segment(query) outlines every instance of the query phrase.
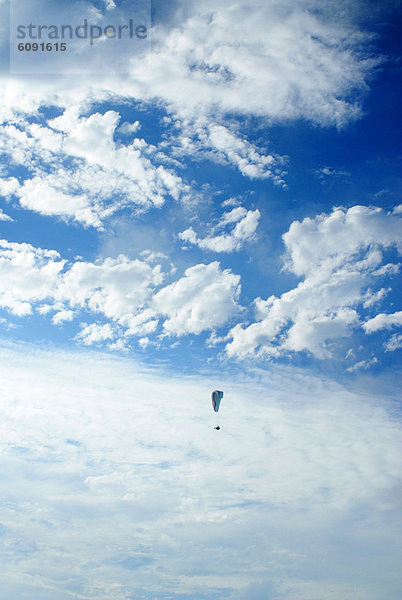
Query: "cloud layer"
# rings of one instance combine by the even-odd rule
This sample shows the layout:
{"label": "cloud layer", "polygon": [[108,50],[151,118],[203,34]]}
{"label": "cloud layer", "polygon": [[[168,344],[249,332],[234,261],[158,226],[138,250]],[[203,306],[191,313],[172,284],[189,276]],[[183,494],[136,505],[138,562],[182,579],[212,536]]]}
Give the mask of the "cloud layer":
{"label": "cloud layer", "polygon": [[[237,600],[264,597],[270,588],[275,599],[312,600],[360,597],[364,600],[398,599],[397,571],[398,527],[395,509],[398,503],[396,480],[400,473],[400,436],[389,407],[373,391],[346,390],[327,381],[280,369],[239,382],[228,372],[211,372],[196,378],[180,378],[130,361],[92,353],[52,353],[33,346],[18,349],[2,345],[1,493],[2,585],[4,599],[21,598],[63,600],[68,597],[102,600],[125,600],[132,598]],[[222,432],[213,431],[214,419],[209,397],[212,383],[226,390],[221,412]],[[376,562],[381,554],[381,569],[370,568]]]}

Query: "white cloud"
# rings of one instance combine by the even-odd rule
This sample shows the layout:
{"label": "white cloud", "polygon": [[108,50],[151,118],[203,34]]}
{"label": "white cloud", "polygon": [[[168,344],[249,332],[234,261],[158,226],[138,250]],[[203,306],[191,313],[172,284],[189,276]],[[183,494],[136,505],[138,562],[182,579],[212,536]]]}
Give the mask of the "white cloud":
{"label": "white cloud", "polygon": [[145,261],[150,263],[155,262],[159,260],[163,260],[168,258],[169,257],[165,254],[157,251],[153,251],[146,249],[140,253],[142,257],[143,257]]}
{"label": "white cloud", "polygon": [[135,122],[131,123],[126,121],[121,124],[117,129],[118,132],[127,135],[129,135],[136,132],[141,128],[141,124],[137,119]]}
{"label": "white cloud", "polygon": [[289,230],[283,237],[288,253],[288,268],[297,275],[304,275],[318,269],[335,268],[349,258],[353,257],[360,249],[367,249],[370,245],[388,247],[395,245],[401,250],[402,244],[400,233],[401,218],[396,215],[388,213],[377,207],[367,207],[358,205],[348,209],[336,208],[330,215],[322,214],[313,219],[307,218],[301,222],[296,221],[292,224]]}
{"label": "white cloud", "polygon": [[125,335],[137,335],[145,336],[152,333],[156,331],[159,320],[157,317],[156,312],[151,308],[147,308],[141,312],[141,313],[127,317],[125,321],[128,328]]}
{"label": "white cloud", "polygon": [[36,123],[34,123],[27,126],[27,130],[33,139],[37,141],[40,148],[56,153],[61,152],[63,145],[63,137],[60,133],[46,127],[41,126]]}
{"label": "white cloud", "polygon": [[398,274],[401,270],[401,263],[397,264],[389,263],[385,265],[374,271],[373,275],[377,276],[390,275],[390,276]]}
{"label": "white cloud", "polygon": [[253,3],[253,11],[243,4],[230,2],[219,3],[219,7],[211,0],[204,0],[196,3],[178,4],[177,21],[173,18],[165,28],[159,23],[154,29],[152,65],[152,75],[140,64],[134,65],[133,76],[142,84],[143,94],[162,97],[181,112],[194,114],[214,108],[224,112],[261,115],[273,119],[306,118],[315,122],[340,124],[360,114],[358,103],[348,100],[351,90],[364,90],[366,86],[365,78],[373,63],[360,58],[359,51],[365,41],[364,35],[357,33],[344,21],[340,23],[326,21],[326,10],[321,2],[317,11],[317,3],[271,2],[260,0]]}
{"label": "white cloud", "polygon": [[402,325],[402,311],[399,311],[392,314],[381,313],[370,319],[363,324],[363,328],[367,334],[372,333],[381,329],[389,329],[393,327]]}
{"label": "white cloud", "polygon": [[77,334],[76,339],[81,341],[87,345],[97,344],[104,341],[112,339],[115,337],[115,333],[113,329],[109,323],[101,325],[95,324],[86,325],[85,323],[82,327],[81,331]]}
{"label": "white cloud", "polygon": [[230,211],[223,214],[218,224],[212,231],[218,231],[223,229],[226,225],[235,224],[230,233],[219,233],[215,235],[199,238],[191,227],[179,233],[179,238],[183,241],[187,243],[196,245],[204,250],[209,250],[217,252],[228,252],[239,251],[245,243],[253,240],[260,218],[260,210],[247,210],[242,207],[237,207]]}
{"label": "white cloud", "polygon": [[95,113],[87,117],[79,117],[77,107],[66,110],[61,116],[49,121],[48,126],[27,123],[21,118],[17,127],[13,125],[3,127],[0,142],[1,149],[15,164],[24,166],[35,174],[32,178],[27,177],[21,186],[15,178],[3,179],[0,183],[0,192],[9,198],[13,195],[18,198],[22,207],[44,214],[73,219],[85,225],[100,228],[108,217],[123,207],[142,210],[161,207],[168,196],[176,200],[185,199],[189,193],[189,188],[177,174],[158,163],[156,148],[141,139],[135,139],[128,145],[117,145],[113,138],[120,117],[116,111],[108,111],[104,114]]}
{"label": "white cloud", "polygon": [[3,212],[3,211],[0,207],[0,221],[6,222],[12,222],[15,220],[10,217],[10,216]]}
{"label": "white cloud", "polygon": [[[52,318],[52,320],[53,324],[58,325],[63,323],[66,322],[72,321],[75,315],[74,311],[68,310],[61,310],[54,314]],[[42,314],[46,314],[46,311]],[[51,307],[48,308],[51,310]]]}
{"label": "white cloud", "polygon": [[9,199],[19,188],[19,183],[17,179],[13,177],[9,177],[11,178],[0,178],[0,194],[6,198],[7,199]]}
{"label": "white cloud", "polygon": [[68,267],[57,252],[35,248],[28,244],[12,243],[2,240],[0,244],[0,305],[17,315],[22,316],[31,313],[33,305],[43,314],[47,314],[53,307],[57,311],[52,320],[57,325],[66,320],[71,320],[73,313],[70,309],[80,308],[108,318],[123,325],[129,323],[131,317],[151,299],[153,287],[161,284],[163,279],[159,265],[152,267],[146,263],[138,260],[130,260],[122,255],[115,259],[108,258],[96,264],[88,262],[78,261]]}
{"label": "white cloud", "polygon": [[316,170],[316,174],[323,183],[328,178],[347,178],[351,176],[350,172],[344,169],[337,169],[329,166],[325,166],[320,168]]}
{"label": "white cloud", "polygon": [[103,315],[108,318],[123,324],[128,322],[131,316],[137,312],[151,297],[153,287],[158,285],[163,281],[160,266],[151,267],[147,263],[137,260],[130,260],[123,255],[115,259],[107,258],[98,264],[80,261],[73,264],[63,278],[62,282],[57,291],[57,298],[68,303],[73,307],[78,306]]}
{"label": "white cloud", "polygon": [[[272,296],[265,300],[257,298],[255,302],[256,322],[246,325],[238,324],[218,339],[230,340],[226,347],[229,356],[244,357],[254,355],[275,357],[292,352],[308,351],[319,358],[331,357],[331,345],[337,338],[346,337],[362,324],[366,333],[400,323],[400,313],[371,315],[390,289],[375,289],[376,282],[381,283],[382,248],[399,245],[399,215],[372,208],[354,207],[348,210],[336,209],[333,213],[294,223],[283,237],[286,247],[286,265],[289,270],[305,278],[296,287],[278,297]],[[163,278],[160,264],[150,264],[159,257],[148,253],[144,260],[131,260],[123,255],[94,263],[79,260],[67,266],[56,252],[38,249],[28,245],[3,242],[0,257],[0,302],[3,307],[20,316],[30,314],[33,307],[42,312],[50,306],[56,311],[52,321],[59,325],[64,318],[72,319],[72,311],[83,310],[118,326],[118,337],[156,335],[160,323],[165,334],[180,336],[214,330],[228,323],[239,313],[240,277],[216,262],[195,265],[186,270],[184,276],[162,288]],[[192,230],[181,233],[188,241],[210,249],[234,249],[253,234],[260,212],[237,207],[223,215],[216,229],[216,235],[200,240]],[[218,230],[235,224],[231,234],[221,234]],[[363,310],[370,310],[369,320],[363,316]]]}
{"label": "white cloud", "polygon": [[241,139],[236,136],[224,126],[220,125],[212,125],[209,130],[209,136],[212,147],[222,154],[232,163],[236,166],[242,174],[252,179],[263,179],[273,177],[272,169],[277,162],[274,157],[270,155],[266,156],[259,154],[255,147],[246,140]]}
{"label": "white cloud", "polygon": [[[3,240],[0,245],[0,306],[19,316],[31,314],[33,307],[43,316],[56,311],[52,318],[54,324],[59,325],[64,321],[70,321],[83,310],[103,321],[86,326],[76,338],[87,344],[100,342],[113,337],[123,336],[116,343],[132,335],[145,337],[156,332],[161,318],[165,334],[180,336],[192,333],[196,334],[224,325],[239,311],[240,277],[229,270],[222,270],[218,262],[196,265],[187,269],[183,277],[161,289],[164,277],[159,264],[153,266],[137,259],[131,260],[124,255],[93,263],[80,260],[68,265],[62,260],[57,252],[39,249],[27,244],[10,243]],[[105,317],[110,322],[104,323]]]}
{"label": "white cloud", "polygon": [[[382,294],[371,289],[379,275],[379,269],[383,259],[381,249],[395,247],[401,250],[400,217],[391,213],[385,213],[381,209],[356,206],[349,209],[336,209],[329,215],[323,215],[294,222],[283,237],[286,247],[285,263],[288,270],[303,278],[297,287],[277,297],[272,296],[265,301],[259,298],[255,303],[258,320],[247,327],[237,324],[231,331],[232,340],[226,347],[230,356],[244,357],[248,355],[274,356],[291,351],[307,351],[320,358],[330,357],[331,353],[328,343],[332,340],[349,335],[360,323],[359,306],[370,306],[381,300]],[[375,324],[384,324],[384,317],[379,316],[363,325],[366,331]]]}
{"label": "white cloud", "polygon": [[[109,216],[126,207],[137,211],[161,207],[169,196],[175,200],[187,198],[190,190],[176,172],[159,164],[162,147],[158,148],[138,138],[128,145],[121,145],[113,138],[118,129],[119,114],[113,110],[89,115],[94,98],[99,104],[111,98],[156,103],[166,108],[178,129],[177,138],[166,142],[169,150],[179,141],[183,148],[188,134],[188,148],[199,147],[204,156],[233,165],[250,178],[269,178],[279,184],[283,174],[283,159],[269,148],[269,140],[249,140],[243,135],[237,116],[244,115],[260,116],[264,125],[302,118],[321,125],[342,125],[360,116],[359,93],[364,92],[375,60],[364,61],[368,37],[349,24],[345,12],[341,23],[334,17],[333,8],[313,1],[293,2],[256,1],[253,11],[238,3],[222,1],[218,7],[210,0],[197,2],[177,2],[169,8],[167,21],[155,20],[152,70],[145,62],[131,65],[131,77],[99,78],[88,76],[85,87],[66,80],[48,82],[40,78],[28,82],[10,78],[2,81],[3,93],[2,116],[10,122],[2,131],[2,150],[8,153],[9,163],[28,167],[33,172],[25,182],[9,179],[8,198],[15,194],[23,207],[45,214],[76,220],[86,226],[102,228]],[[285,242],[293,255],[287,260],[293,273],[305,278],[301,285],[271,304],[273,321],[235,329],[238,340],[244,334],[252,354],[256,348],[255,333],[268,353],[305,348],[319,355],[329,355],[325,337],[336,330],[346,336],[361,317],[355,305],[365,293],[366,309],[379,291],[362,290],[353,270],[338,268],[333,260],[339,250],[327,247],[324,233],[317,227],[312,253],[297,247],[298,228],[289,231]],[[215,231],[213,236],[202,237],[191,229],[187,230],[188,242],[216,251],[235,251],[256,228],[256,211],[251,211],[242,231],[239,221],[231,233]],[[332,224],[323,216],[323,226],[329,227],[329,239],[336,238],[337,246],[348,247],[348,232],[343,240],[336,230],[337,216]],[[360,273],[374,274],[370,265],[379,261],[379,253],[373,250],[357,268]],[[46,124],[40,116],[46,105],[65,112]],[[327,271],[336,273],[333,280],[325,280],[325,269],[312,255],[321,255],[324,249]],[[312,269],[308,272],[303,261],[319,267],[316,280]],[[318,295],[332,298],[320,310]],[[386,235],[382,230],[378,244],[387,247]],[[91,311],[90,294],[81,306]],[[370,220],[367,214],[362,228],[364,236]],[[275,349],[263,341],[273,335]],[[28,301],[19,307],[22,312],[31,310]],[[358,226],[348,223],[353,232],[359,238]],[[303,238],[307,240],[307,222],[303,221]],[[372,219],[379,228],[380,217],[377,213]],[[121,128],[133,130],[137,122]],[[136,310],[143,311],[149,308],[146,303]],[[347,218],[353,221],[352,211],[347,211]],[[379,276],[386,265],[376,269]],[[346,292],[344,304],[338,299]],[[133,315],[123,317],[128,323]],[[386,217],[386,228],[392,222]],[[106,308],[100,303],[99,313]]]}
{"label": "white cloud", "polygon": [[[249,178],[269,178],[278,185],[283,185],[283,159],[274,152],[260,149],[237,130],[233,116],[252,115],[271,123],[300,118],[319,124],[340,126],[361,115],[359,99],[366,89],[376,61],[367,49],[369,38],[348,21],[348,10],[342,10],[342,19],[336,18],[332,7],[317,0],[290,2],[254,0],[252,10],[240,3],[201,0],[196,3],[185,0],[172,4],[167,14],[163,8],[156,9],[167,15],[166,21],[157,17],[153,30],[152,69],[147,60],[127,59],[126,64],[131,70],[130,77],[118,75],[99,77],[87,75],[85,87],[70,78],[50,81],[39,77],[33,80],[3,78],[1,115],[11,123],[3,132],[5,149],[14,163],[38,166],[38,160],[55,164],[56,155],[81,157],[87,167],[97,165],[103,179],[114,183],[115,195],[136,206],[161,206],[167,194],[175,198],[190,193],[178,175],[148,159],[149,146],[113,147],[112,131],[117,125],[112,111],[104,115],[78,116],[87,112],[94,99],[98,102],[120,98],[152,103],[156,100],[168,110],[178,128],[178,134],[167,142],[169,149],[176,146],[184,151],[197,149],[207,158],[232,164]],[[69,124],[70,130],[55,130],[25,121],[25,116],[39,115],[39,109],[44,106],[67,108],[68,118],[54,119],[54,125]],[[76,190],[74,195],[88,195],[89,209],[99,194],[94,173],[89,189]],[[83,58],[70,56],[72,73],[76,67],[82,74]],[[115,64],[124,63],[122,44],[108,53],[112,62],[115,52],[121,52]],[[101,19],[101,12],[86,4],[91,18]],[[122,123],[121,132],[138,125]],[[76,164],[75,168],[80,179],[82,165]],[[78,220],[88,225],[88,221],[80,214]],[[102,219],[99,205],[96,214]],[[104,209],[102,196],[98,202]]]}
{"label": "white cloud", "polygon": [[402,334],[395,334],[391,336],[391,337],[384,345],[385,351],[390,352],[397,350],[402,347]]}
{"label": "white cloud", "polygon": [[287,159],[277,155],[267,154],[260,150],[241,135],[227,125],[212,123],[210,119],[199,117],[194,120],[174,120],[174,127],[180,131],[177,137],[170,135],[164,145],[170,148],[171,152],[179,156],[186,155],[198,160],[202,159],[230,165],[236,167],[243,175],[252,179],[271,179],[276,185],[285,186],[284,178],[285,174],[283,166]]}
{"label": "white cloud", "polygon": [[21,316],[32,313],[32,304],[40,302],[55,296],[60,280],[60,275],[65,263],[57,252],[35,248],[29,244],[10,243],[5,240],[0,240],[0,306],[9,310],[16,315]]}
{"label": "white cloud", "polygon": [[223,213],[218,226],[223,226],[227,224],[237,223],[243,219],[248,213],[244,207],[240,206],[237,206],[231,210],[227,212]]}
{"label": "white cloud", "polygon": [[117,127],[120,115],[114,111],[108,111],[104,114],[94,113],[87,118],[83,117],[79,118],[72,112],[66,112],[67,119],[63,116],[50,122],[51,127],[61,128],[65,135],[64,142],[64,148],[67,154],[85,159],[88,164],[94,164],[102,168],[106,173],[111,172],[127,178],[130,185],[128,191],[133,201],[139,204],[161,206],[165,201],[164,197],[168,194],[177,200],[184,192],[188,193],[188,187],[182,182],[181,178],[161,165],[155,166],[148,157],[155,154],[156,148],[141,139],[135,139],[127,146],[116,146],[113,140],[113,135]]}
{"label": "white cloud", "polygon": [[[390,292],[392,288],[382,288],[376,292],[374,292],[370,289],[368,289],[366,294],[367,298],[363,304],[364,308],[367,308],[372,306],[378,303]],[[378,271],[379,270],[373,274],[377,275]]]}
{"label": "white cloud", "polygon": [[59,173],[54,175],[39,177],[35,177],[31,179],[27,179],[16,194],[19,197],[20,205],[24,208],[49,216],[59,216],[67,218],[71,218],[87,226],[101,227],[102,223],[102,217],[108,214],[96,202],[92,203],[90,199],[84,194],[77,194],[71,193],[66,189],[64,180],[66,174]]}
{"label": "white cloud", "polygon": [[366,370],[373,366],[374,365],[378,364],[378,359],[375,357],[370,358],[372,359],[363,360],[356,363],[352,366],[346,369],[349,372],[355,372],[361,370]]}
{"label": "white cloud", "polygon": [[229,320],[241,309],[237,302],[240,293],[240,277],[229,270],[221,270],[219,262],[213,262],[207,265],[201,264],[188,268],[182,278],[157,292],[153,298],[152,305],[156,312],[166,317],[162,327],[167,334],[180,336],[191,333],[198,334],[205,330],[210,330],[225,324]]}
{"label": "white cloud", "polygon": [[209,264],[199,264],[186,269],[184,276],[156,292],[148,303],[148,307],[140,313],[127,316],[120,320],[127,328],[126,335],[144,336],[144,340],[139,344],[145,348],[149,343],[148,336],[156,332],[159,321],[162,322],[164,335],[175,336],[181,336],[191,334],[197,334],[223,326],[235,316],[241,309],[238,300],[241,291],[240,276],[233,273],[228,269],[222,270],[218,262],[213,262]]}
{"label": "white cloud", "polygon": [[[130,77],[105,75],[101,78],[88,74],[85,86],[74,84],[71,79],[49,82],[39,78],[28,83],[21,80],[7,81],[2,112],[6,117],[15,112],[34,111],[44,102],[52,106],[84,105],[95,97],[99,100],[117,96],[149,100],[157,98],[184,116],[224,112],[259,115],[274,120],[304,118],[322,124],[334,123],[340,125],[360,115],[359,92],[365,91],[369,74],[377,61],[363,58],[371,55],[367,48],[368,39],[348,18],[348,10],[342,10],[342,19],[335,15],[331,4],[326,5],[317,0],[285,2],[254,0],[252,10],[240,3],[221,1],[218,6],[213,0],[181,1],[172,4],[167,20],[158,18],[153,28],[152,69],[146,60],[133,60]],[[123,45],[111,46],[107,58],[119,65],[124,62]],[[71,56],[70,68],[83,72],[83,55]],[[92,6],[87,6],[89,19],[98,18]],[[80,21],[85,15],[80,8]],[[120,62],[115,60],[120,51]]]}

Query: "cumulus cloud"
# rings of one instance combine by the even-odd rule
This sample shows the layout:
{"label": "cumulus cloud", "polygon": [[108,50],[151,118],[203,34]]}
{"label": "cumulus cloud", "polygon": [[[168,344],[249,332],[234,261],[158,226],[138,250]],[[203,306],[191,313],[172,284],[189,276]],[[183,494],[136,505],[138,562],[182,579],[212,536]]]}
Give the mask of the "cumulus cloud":
{"label": "cumulus cloud", "polygon": [[9,177],[11,178],[0,178],[0,194],[6,198],[7,199],[8,199],[20,188],[18,180],[14,177]]}
{"label": "cumulus cloud", "polygon": [[[287,251],[287,267],[297,275],[307,274],[317,269],[335,269],[339,265],[356,255],[360,249],[368,249],[376,252],[376,246],[387,248],[396,245],[398,249],[402,251],[402,241],[400,235],[401,220],[398,216],[376,207],[355,206],[347,210],[340,208],[334,209],[330,215],[322,214],[313,219],[307,218],[301,222],[296,221],[292,224],[289,230],[283,237]],[[365,258],[376,262],[378,256],[369,253]]]}
{"label": "cumulus cloud", "polygon": [[34,307],[43,314],[56,310],[52,320],[56,324],[72,319],[73,315],[71,308],[85,310],[108,318],[123,325],[150,300],[154,286],[160,286],[163,280],[160,265],[153,266],[138,260],[130,260],[123,255],[115,259],[109,258],[97,263],[78,261],[68,266],[57,252],[34,247],[28,244],[11,243],[3,240],[0,243],[0,302],[1,306],[20,316],[32,313]]}
{"label": "cumulus cloud", "polygon": [[[75,313],[71,310],[59,310],[61,311],[55,313],[52,318],[52,320],[53,324],[57,325],[61,324],[65,322],[72,321],[74,317]],[[46,314],[46,309],[42,314]],[[51,307],[49,307],[49,310],[51,310]]]}
{"label": "cumulus cloud", "polygon": [[392,314],[381,313],[370,319],[363,324],[363,328],[366,333],[372,333],[381,329],[389,329],[393,327],[402,325],[402,311],[399,311]]}
{"label": "cumulus cloud", "polygon": [[187,269],[183,277],[162,288],[164,275],[159,264],[152,266],[149,262],[136,259],[132,260],[123,255],[94,263],[80,260],[68,265],[57,252],[35,248],[28,244],[9,243],[3,240],[0,245],[0,306],[19,316],[31,314],[34,309],[44,316],[53,312],[52,322],[57,325],[70,321],[84,311],[102,322],[86,324],[76,338],[87,344],[118,338],[116,342],[132,335],[145,337],[156,332],[159,322],[162,321],[164,334],[179,336],[197,334],[224,325],[239,311],[240,277],[229,270],[222,270],[218,262],[196,265]]}
{"label": "cumulus cloud", "polygon": [[114,338],[115,337],[115,333],[113,329],[109,323],[101,325],[96,324],[84,325],[81,330],[79,334],[77,334],[76,339],[81,341],[87,345],[97,344]]}
{"label": "cumulus cloud", "polygon": [[[103,219],[109,212],[102,207],[99,201],[99,197],[91,200],[85,193],[74,193],[75,191],[71,185],[71,181],[67,184],[68,175],[66,170],[64,173],[60,172],[54,175],[37,176],[31,179],[25,180],[23,184],[16,193],[20,203],[23,208],[49,216],[58,216],[67,219],[72,219],[86,226],[90,226],[98,228],[102,226]],[[82,183],[78,189],[83,188]]]}
{"label": "cumulus cloud", "polygon": [[141,127],[141,125],[139,121],[138,120],[132,123],[126,121],[121,124],[117,129],[117,133],[118,132],[125,135],[129,135],[137,132]]}
{"label": "cumulus cloud", "polygon": [[165,317],[163,327],[166,334],[179,336],[191,333],[198,334],[205,330],[209,330],[222,325],[230,319],[241,309],[237,301],[240,294],[240,277],[229,270],[221,270],[219,262],[213,262],[208,265],[200,264],[186,270],[184,277],[162,289],[154,296],[152,305],[157,312]]}
{"label": "cumulus cloud", "polygon": [[116,111],[109,110],[103,114],[95,113],[87,117],[80,117],[76,108],[66,110],[61,116],[50,120],[43,125],[31,124],[20,118],[18,126],[11,124],[4,126],[0,134],[0,148],[10,159],[11,163],[26,167],[34,176],[26,178],[21,185],[15,177],[4,179],[0,182],[0,193],[8,197],[16,196],[22,207],[47,215],[75,220],[84,225],[100,228],[109,216],[124,207],[143,210],[164,205],[167,196],[176,200],[188,196],[189,188],[177,174],[157,162],[155,147],[138,138],[127,145],[118,145],[113,139],[120,117]]}
{"label": "cumulus cloud", "polygon": [[12,243],[5,240],[0,240],[0,305],[9,310],[14,314],[20,316],[31,314],[32,310],[32,305],[55,296],[60,280],[60,275],[65,263],[57,252],[36,248],[29,244]]}
{"label": "cumulus cloud", "polygon": [[247,211],[244,207],[237,207],[223,214],[216,227],[212,228],[212,232],[218,232],[229,225],[234,225],[231,233],[220,233],[200,238],[191,227],[179,233],[179,238],[186,243],[195,245],[204,250],[208,250],[216,252],[228,252],[239,251],[246,242],[253,240],[259,221],[261,215],[259,210],[251,210]]}
{"label": "cumulus cloud", "polygon": [[72,307],[77,306],[95,313],[99,313],[110,319],[124,324],[130,316],[141,308],[151,296],[153,287],[159,285],[163,280],[160,265],[153,267],[138,259],[132,260],[121,254],[117,259],[106,258],[103,262],[95,263],[76,261],[65,274],[57,292],[56,298],[69,303]]}
{"label": "cumulus cloud", "polygon": [[[252,324],[236,324],[229,333],[215,339],[230,341],[226,347],[228,355],[243,358],[251,355],[276,357],[293,352],[307,351],[319,358],[331,357],[331,344],[337,339],[348,336],[360,326],[368,333],[401,324],[401,312],[372,314],[392,289],[381,287],[382,250],[393,247],[400,248],[399,214],[386,213],[380,209],[357,206],[348,210],[336,209],[330,214],[293,223],[283,238],[286,246],[285,263],[287,269],[303,279],[296,287],[278,297],[257,298],[254,303],[256,319]],[[194,265],[186,270],[183,276],[163,287],[164,275],[159,264],[153,264],[160,256],[147,253],[144,260],[130,259],[123,255],[93,263],[79,260],[67,265],[58,253],[30,246],[2,241],[0,257],[0,305],[19,316],[30,314],[34,308],[43,314],[54,312],[53,321],[56,325],[73,318],[76,310],[85,311],[97,318],[107,319],[114,328],[116,340],[135,335],[144,338],[158,334],[160,325],[164,335],[180,336],[214,330],[230,322],[240,311],[240,277],[228,269],[222,269],[218,262]],[[233,250],[254,232],[259,213],[237,207],[223,214],[217,229],[235,225],[233,232],[199,239],[191,229],[182,233],[182,238],[203,248],[224,251]],[[99,341],[113,330],[104,328],[105,322],[98,322],[79,337],[83,340]]]}
{"label": "cumulus cloud", "polygon": [[[272,296],[265,300],[258,298],[255,302],[257,320],[249,326],[236,325],[231,332],[232,341],[227,345],[227,351],[230,356],[244,357],[248,355],[275,356],[288,352],[308,351],[319,358],[330,357],[329,341],[350,335],[353,329],[360,326],[362,305],[370,306],[376,302],[367,302],[371,295],[378,302],[385,294],[376,292],[371,289],[378,279],[383,257],[381,249],[394,247],[401,251],[400,217],[392,213],[386,213],[378,208],[356,206],[347,210],[339,208],[330,213],[294,222],[283,238],[286,247],[285,264],[287,269],[303,279],[295,288],[278,297]],[[388,325],[400,318],[378,315],[363,325],[366,332]]]}
{"label": "cumulus cloud", "polygon": [[[319,358],[331,357],[331,345],[336,339],[348,336],[361,325],[366,334],[401,324],[401,312],[372,314],[390,291],[391,287],[374,289],[381,281],[382,249],[400,246],[399,215],[373,208],[355,207],[348,210],[338,208],[330,214],[294,223],[283,237],[286,247],[285,263],[288,270],[304,278],[296,287],[278,297],[257,298],[254,303],[256,321],[246,325],[238,323],[229,333],[215,339],[230,341],[225,348],[229,355],[241,358],[252,355],[277,357],[290,352],[307,351]],[[30,314],[34,308],[43,314],[54,312],[52,320],[56,325],[73,318],[77,310],[88,312],[97,319],[108,319],[118,339],[133,335],[145,338],[158,333],[160,325],[165,335],[181,336],[215,330],[230,322],[240,311],[240,277],[216,262],[195,265],[187,269],[182,277],[162,288],[164,277],[160,265],[153,262],[161,256],[147,253],[144,260],[130,259],[123,255],[93,263],[79,260],[67,265],[58,253],[30,246],[2,241],[0,256],[0,305],[18,316]],[[258,219],[259,212],[237,207],[222,215],[219,227],[236,226],[230,234],[220,234],[199,240],[192,229],[182,233],[182,238],[203,248],[224,251],[233,250],[254,232],[256,224],[249,217]],[[79,339],[93,341],[104,339],[104,322],[98,322]]]}

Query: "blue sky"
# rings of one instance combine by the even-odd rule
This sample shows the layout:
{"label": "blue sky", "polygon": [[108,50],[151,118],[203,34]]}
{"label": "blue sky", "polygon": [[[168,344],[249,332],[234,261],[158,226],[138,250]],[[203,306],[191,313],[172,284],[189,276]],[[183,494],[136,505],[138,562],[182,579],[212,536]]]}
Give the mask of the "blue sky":
{"label": "blue sky", "polygon": [[[48,24],[50,3],[41,0],[17,5],[0,2],[4,19],[1,53],[11,66],[1,73],[0,200],[0,342],[3,395],[1,559],[5,573],[3,598],[51,598],[132,599],[319,600],[399,598],[397,524],[400,517],[399,490],[401,309],[400,300],[401,205],[400,200],[400,48],[398,3],[212,0],[141,3],[107,1],[59,4],[53,22],[117,24],[135,16],[151,30],[148,40],[69,40],[66,55],[16,50],[15,25],[32,20]],[[225,389],[220,433],[215,432],[209,397],[212,388]]]}

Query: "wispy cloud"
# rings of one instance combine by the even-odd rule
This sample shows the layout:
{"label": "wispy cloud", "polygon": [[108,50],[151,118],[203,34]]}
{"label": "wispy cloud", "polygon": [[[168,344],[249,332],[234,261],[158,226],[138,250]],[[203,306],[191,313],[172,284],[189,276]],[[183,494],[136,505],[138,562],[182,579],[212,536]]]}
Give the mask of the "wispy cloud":
{"label": "wispy cloud", "polygon": [[242,175],[252,180],[259,180],[269,179],[276,185],[285,187],[285,168],[286,158],[263,150],[247,140],[245,136],[231,123],[215,123],[205,116],[192,119],[180,118],[176,116],[165,120],[170,124],[172,129],[162,146],[169,149],[172,154],[179,157],[190,157],[197,160],[210,160],[220,164],[233,166],[239,170]]}
{"label": "wispy cloud", "polygon": [[[191,226],[184,231],[179,233],[179,237],[184,243],[195,245],[204,250],[208,250],[216,252],[228,252],[239,251],[244,244],[253,240],[256,232],[261,214],[259,210],[247,210],[243,207],[239,206],[223,214],[216,226],[212,228],[213,235],[207,235],[199,238]],[[228,226],[232,226],[230,233],[220,231]],[[207,231],[211,229],[207,226]]]}
{"label": "wispy cloud", "polygon": [[[74,598],[125,600],[131,596],[171,598],[252,598],[250,590],[263,580],[276,591],[275,598],[319,598],[313,579],[320,573],[321,589],[345,590],[345,597],[378,598],[385,593],[392,599],[395,582],[389,573],[397,571],[395,550],[399,541],[392,511],[397,503],[396,478],[400,471],[399,433],[383,399],[358,388],[349,391],[332,383],[286,369],[271,370],[260,382],[252,373],[238,380],[224,371],[183,379],[162,370],[149,369],[131,359],[114,359],[103,354],[51,352],[33,346],[17,347],[1,345],[2,411],[2,542],[6,553],[12,553],[13,561],[4,563],[2,585],[16,594],[38,600],[48,597],[58,600],[69,594]],[[209,397],[212,381],[225,389],[220,433],[215,432]],[[375,571],[365,585],[369,565],[380,550],[385,569]],[[341,588],[332,583],[339,568],[343,574]],[[339,546],[340,531],[346,541]]]}
{"label": "wispy cloud", "polygon": [[5,213],[4,213],[2,209],[0,209],[0,221],[6,222],[4,221],[12,222],[14,221],[10,216]]}
{"label": "wispy cloud", "polygon": [[360,59],[358,48],[364,45],[364,37],[344,22],[342,27],[327,21],[324,6],[319,2],[320,14],[316,2],[307,3],[312,10],[306,10],[306,3],[256,1],[252,10],[241,4],[221,3],[218,10],[212,0],[203,0],[183,10],[181,2],[177,4],[178,9],[167,27],[160,26],[155,28],[152,78],[140,64],[135,66],[134,74],[142,84],[144,93],[164,98],[177,112],[197,114],[200,110],[219,110],[223,112],[251,113],[273,119],[306,118],[322,124],[335,123],[340,125],[360,114],[359,102],[350,100],[352,89],[363,91],[366,86],[365,77],[376,61]]}

